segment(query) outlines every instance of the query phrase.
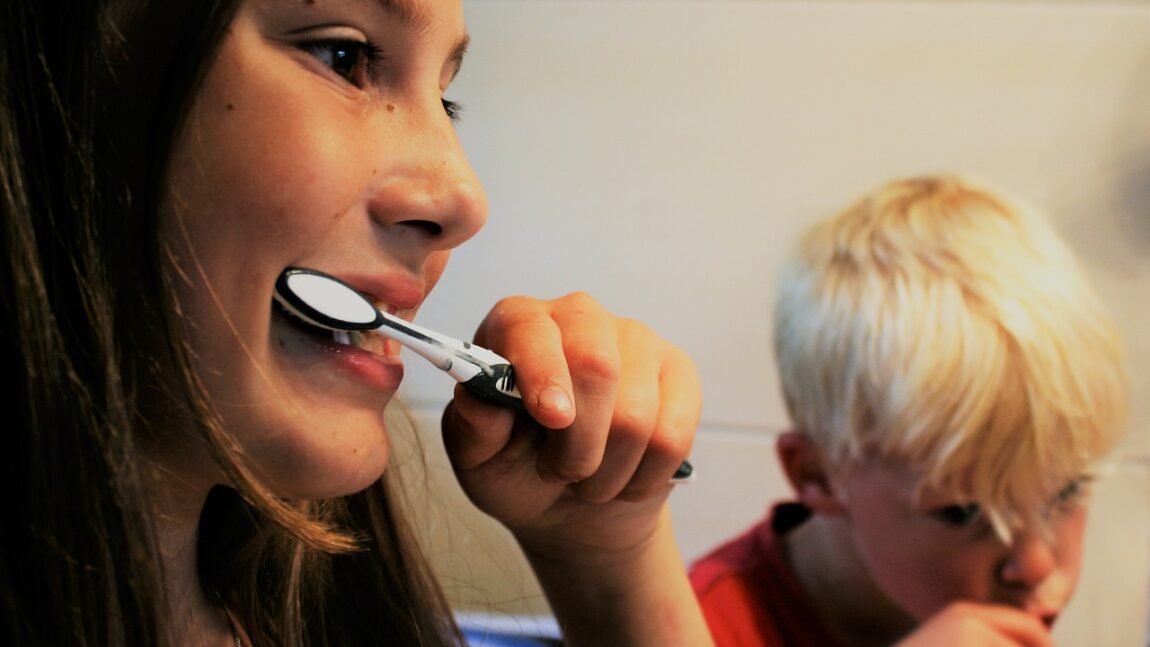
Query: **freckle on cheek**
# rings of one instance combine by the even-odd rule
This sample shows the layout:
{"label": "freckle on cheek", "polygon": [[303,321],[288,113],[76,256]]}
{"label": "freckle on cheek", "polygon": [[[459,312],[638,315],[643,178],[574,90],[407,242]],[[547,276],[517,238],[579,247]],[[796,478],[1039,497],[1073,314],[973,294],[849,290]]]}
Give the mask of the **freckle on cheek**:
{"label": "freckle on cheek", "polygon": [[226,106],[226,110],[230,111],[234,110],[235,106],[231,103],[227,103]]}
{"label": "freckle on cheek", "polygon": [[388,112],[394,112],[395,110],[395,105],[391,103],[386,103],[386,108]]}

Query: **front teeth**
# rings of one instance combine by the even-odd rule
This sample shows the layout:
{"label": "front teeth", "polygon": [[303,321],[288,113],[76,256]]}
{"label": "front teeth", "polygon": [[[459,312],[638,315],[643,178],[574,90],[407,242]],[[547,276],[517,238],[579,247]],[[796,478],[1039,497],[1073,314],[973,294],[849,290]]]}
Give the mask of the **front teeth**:
{"label": "front teeth", "polygon": [[332,332],[333,340],[339,344],[353,346],[359,348],[366,348],[371,345],[368,343],[369,337],[361,332],[355,331],[342,331],[336,330]]}
{"label": "front teeth", "polygon": [[357,331],[332,331],[332,337],[335,342],[339,344],[350,346],[378,354],[387,354],[388,340],[376,335],[370,335]]}

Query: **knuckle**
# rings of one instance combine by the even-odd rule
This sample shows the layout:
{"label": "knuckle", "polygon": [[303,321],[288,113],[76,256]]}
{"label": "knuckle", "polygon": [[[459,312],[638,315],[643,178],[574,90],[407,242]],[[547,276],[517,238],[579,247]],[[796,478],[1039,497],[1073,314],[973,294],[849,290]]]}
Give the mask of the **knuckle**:
{"label": "knuckle", "polygon": [[653,426],[652,422],[653,416],[651,412],[637,404],[620,404],[612,415],[611,428],[612,433],[627,439],[645,439],[651,434]]}
{"label": "knuckle", "polygon": [[559,299],[566,307],[571,308],[576,311],[584,311],[592,309],[597,309],[600,307],[597,300],[588,293],[583,291],[574,291],[565,295]]}
{"label": "knuckle", "polygon": [[573,374],[582,382],[588,384],[617,384],[621,378],[622,370],[618,357],[607,348],[580,347],[570,351],[567,357],[568,364]]}
{"label": "knuckle", "polygon": [[532,299],[522,296],[510,296],[499,300],[486,317],[485,324],[489,326],[502,327],[522,320],[527,312],[531,312]]}
{"label": "knuckle", "polygon": [[635,338],[644,337],[657,338],[657,336],[646,324],[639,320],[630,318],[621,317],[616,319],[616,327],[621,337],[626,338]]}
{"label": "knuckle", "polygon": [[697,367],[694,358],[686,351],[674,345],[667,344],[667,352],[676,364],[680,365],[693,373],[697,372]]}
{"label": "knuckle", "polygon": [[550,471],[554,476],[563,481],[569,483],[573,483],[587,479],[594,475],[598,469],[599,465],[599,460],[594,458],[568,458],[555,464]]}
{"label": "knuckle", "polygon": [[648,453],[657,460],[678,461],[687,456],[691,447],[691,438],[689,434],[673,433],[660,433],[653,437],[648,446]]}

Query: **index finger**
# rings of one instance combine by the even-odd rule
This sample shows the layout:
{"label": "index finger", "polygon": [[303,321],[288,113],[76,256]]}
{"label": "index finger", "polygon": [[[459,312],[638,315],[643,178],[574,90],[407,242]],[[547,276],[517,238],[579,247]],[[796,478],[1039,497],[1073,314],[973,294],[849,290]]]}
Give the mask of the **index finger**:
{"label": "index finger", "polygon": [[573,424],[575,411],[572,381],[564,353],[562,332],[552,317],[553,306],[548,302],[522,297],[510,297],[499,301],[480,325],[475,336],[476,343],[492,349],[507,358],[515,368],[516,383],[527,411],[540,425],[551,429],[561,429]]}
{"label": "index finger", "polygon": [[983,608],[983,619],[1002,635],[1025,647],[1054,647],[1053,640],[1046,625],[1033,616],[1010,607],[989,606]]}

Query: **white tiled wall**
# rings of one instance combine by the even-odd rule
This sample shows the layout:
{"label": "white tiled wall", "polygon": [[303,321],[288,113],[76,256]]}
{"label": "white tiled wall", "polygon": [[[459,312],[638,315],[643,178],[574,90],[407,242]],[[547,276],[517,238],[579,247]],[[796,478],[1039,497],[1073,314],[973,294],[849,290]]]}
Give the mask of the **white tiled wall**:
{"label": "white tiled wall", "polygon": [[[770,356],[768,324],[774,268],[800,229],[888,177],[932,171],[968,172],[1024,197],[1049,212],[1091,272],[1126,335],[1135,394],[1131,434],[1115,477],[1102,485],[1090,527],[1083,585],[1058,633],[1061,645],[1145,646],[1150,575],[1150,2],[868,2],[779,2],[696,0],[464,0],[474,44],[450,96],[465,105],[461,134],[492,201],[488,228],[459,251],[420,319],[432,327],[467,336],[496,298],[517,292],[549,297],[576,289],[588,290],[616,312],[642,319],[693,354],[703,377],[707,402],[694,456],[700,481],[674,494],[677,531],[688,559],[748,524],[785,490],[774,466],[771,436],[786,425]],[[429,529],[452,594],[462,604],[522,611],[543,607],[507,538],[467,511],[441,464],[443,499]],[[451,390],[447,379],[412,362],[404,399],[431,423]]]}

